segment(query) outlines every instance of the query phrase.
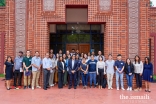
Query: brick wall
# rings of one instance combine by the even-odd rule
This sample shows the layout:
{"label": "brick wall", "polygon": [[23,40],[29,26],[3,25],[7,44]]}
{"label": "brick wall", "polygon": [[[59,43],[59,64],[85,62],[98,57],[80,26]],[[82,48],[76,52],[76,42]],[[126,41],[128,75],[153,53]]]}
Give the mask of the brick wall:
{"label": "brick wall", "polygon": [[5,29],[5,8],[4,7],[0,7],[0,73],[3,73],[4,57],[4,43],[5,39],[4,41]]}
{"label": "brick wall", "polygon": [[[156,39],[156,7],[151,7],[150,10],[150,20],[149,18],[150,22],[150,30],[151,38],[150,36],[151,40],[151,46],[152,44],[151,49],[151,60],[154,65],[154,70],[155,68],[154,73],[155,75],[156,73],[156,71],[155,67],[156,63],[155,60],[156,62],[156,57],[154,57],[154,53],[156,51],[154,46],[155,46],[154,43],[154,39]],[[154,51],[154,50],[155,50],[155,51]]]}
{"label": "brick wall", "polygon": [[[55,11],[43,11],[43,1],[41,0],[26,0],[26,22],[25,27],[26,33],[25,38],[26,36],[25,45],[26,43],[25,50],[29,49],[30,50],[31,50],[33,56],[35,51],[39,51],[40,52],[40,56],[43,58],[46,52],[48,52],[49,48],[49,30],[48,23],[55,23],[59,22],[65,23],[66,18],[65,17],[65,5],[88,5],[88,22],[91,23],[101,22],[102,23],[106,23],[106,27],[105,25],[104,29],[105,34],[104,39],[104,53],[107,59],[107,57],[108,53],[113,53],[113,58],[116,59],[116,55],[119,53],[123,54],[122,55],[124,60],[129,57],[129,42],[130,42],[129,38],[128,23],[129,18],[128,9],[129,6],[128,1],[130,0],[107,0],[112,2],[109,10],[103,11],[99,10],[98,6],[99,0],[81,0],[83,1],[75,0],[55,0]],[[136,41],[136,43],[139,47],[139,48],[138,52],[141,57],[142,60],[144,60],[144,57],[149,55],[148,39],[149,37],[149,23],[148,21],[150,17],[149,12],[149,0],[139,0],[139,7],[137,7],[140,12],[139,13],[139,31],[138,44]],[[15,50],[18,47],[15,44],[16,39],[15,39],[17,34],[15,34],[15,4],[14,0],[6,0],[6,4],[5,23],[5,34],[6,32],[5,39],[5,55],[10,55],[14,58],[16,53]],[[132,46],[133,50],[136,48]],[[42,80],[39,82],[42,83]]]}

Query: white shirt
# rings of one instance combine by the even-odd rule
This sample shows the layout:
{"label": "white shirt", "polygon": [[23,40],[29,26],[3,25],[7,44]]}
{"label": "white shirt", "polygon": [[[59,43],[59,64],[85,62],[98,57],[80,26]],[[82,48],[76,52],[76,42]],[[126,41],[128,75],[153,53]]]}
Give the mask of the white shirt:
{"label": "white shirt", "polygon": [[63,71],[64,69],[64,62],[61,62],[63,67]]}
{"label": "white shirt", "polygon": [[107,70],[106,68],[106,73],[113,74],[114,73],[114,69],[115,61],[113,60],[107,60],[106,62]]}
{"label": "white shirt", "polygon": [[105,74],[105,62],[103,61],[98,61],[96,66],[96,70],[98,74],[98,69],[103,69]]}
{"label": "white shirt", "polygon": [[136,65],[134,61],[133,63],[134,67],[134,73],[143,73],[143,64],[141,60],[139,65],[138,61],[137,63],[136,61]]}
{"label": "white shirt", "polygon": [[72,70],[74,68],[74,64],[75,60],[72,60]]}

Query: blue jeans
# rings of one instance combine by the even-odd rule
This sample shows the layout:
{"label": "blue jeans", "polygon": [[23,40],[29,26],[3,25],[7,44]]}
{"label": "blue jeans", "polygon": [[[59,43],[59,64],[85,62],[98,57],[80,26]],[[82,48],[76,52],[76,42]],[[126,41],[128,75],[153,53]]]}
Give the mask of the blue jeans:
{"label": "blue jeans", "polygon": [[133,74],[131,75],[126,74],[127,82],[128,87],[132,87],[132,84]]}
{"label": "blue jeans", "polygon": [[89,73],[90,79],[90,86],[92,86],[92,80],[94,82],[94,86],[96,86],[96,73]]}
{"label": "blue jeans", "polygon": [[116,73],[116,87],[119,88],[119,77],[120,79],[121,88],[124,88],[123,83],[123,72],[121,73],[120,74],[117,70]]}
{"label": "blue jeans", "polygon": [[88,74],[81,73],[82,77],[82,82],[83,86],[87,86],[88,78]]}

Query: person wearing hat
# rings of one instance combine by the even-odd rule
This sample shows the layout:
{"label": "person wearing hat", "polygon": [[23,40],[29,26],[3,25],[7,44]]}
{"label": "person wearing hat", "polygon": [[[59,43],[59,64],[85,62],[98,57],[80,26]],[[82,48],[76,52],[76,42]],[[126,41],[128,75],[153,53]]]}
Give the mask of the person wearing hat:
{"label": "person wearing hat", "polygon": [[122,58],[121,54],[118,54],[117,56],[117,60],[115,62],[116,76],[116,86],[118,91],[119,89],[119,80],[120,78],[121,89],[124,90],[125,90],[124,87],[123,80],[123,76],[124,72],[123,74],[125,64],[123,60],[122,62]]}
{"label": "person wearing hat", "polygon": [[31,78],[30,80],[31,76],[32,66],[31,62],[32,60],[32,57],[30,55],[30,50],[27,50],[26,55],[23,59],[24,75],[24,89],[26,89],[27,87],[27,81],[28,83],[28,88],[32,88],[31,87],[30,82]]}
{"label": "person wearing hat", "polygon": [[[22,61],[23,61],[23,52],[22,51],[19,51],[18,56],[14,59],[14,86],[13,86],[14,88],[19,89],[21,88],[22,75],[23,75],[23,64],[22,64]],[[18,84],[17,84],[17,79],[18,79]],[[17,86],[17,85],[19,85]]]}

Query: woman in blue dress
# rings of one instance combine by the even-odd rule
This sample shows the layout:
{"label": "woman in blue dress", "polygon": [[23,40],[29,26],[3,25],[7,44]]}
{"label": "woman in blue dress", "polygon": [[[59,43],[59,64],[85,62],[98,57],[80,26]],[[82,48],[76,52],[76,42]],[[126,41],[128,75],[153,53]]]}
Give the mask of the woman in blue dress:
{"label": "woman in blue dress", "polygon": [[11,57],[9,56],[8,55],[6,62],[4,64],[4,73],[6,81],[7,90],[10,90],[10,84],[11,80],[13,77],[13,72],[14,62],[13,62]]}
{"label": "woman in blue dress", "polygon": [[153,67],[152,63],[151,63],[149,58],[147,57],[145,57],[145,60],[143,72],[143,79],[145,82],[145,88],[146,86],[145,92],[151,92],[150,89],[150,82],[154,81],[153,80]]}

